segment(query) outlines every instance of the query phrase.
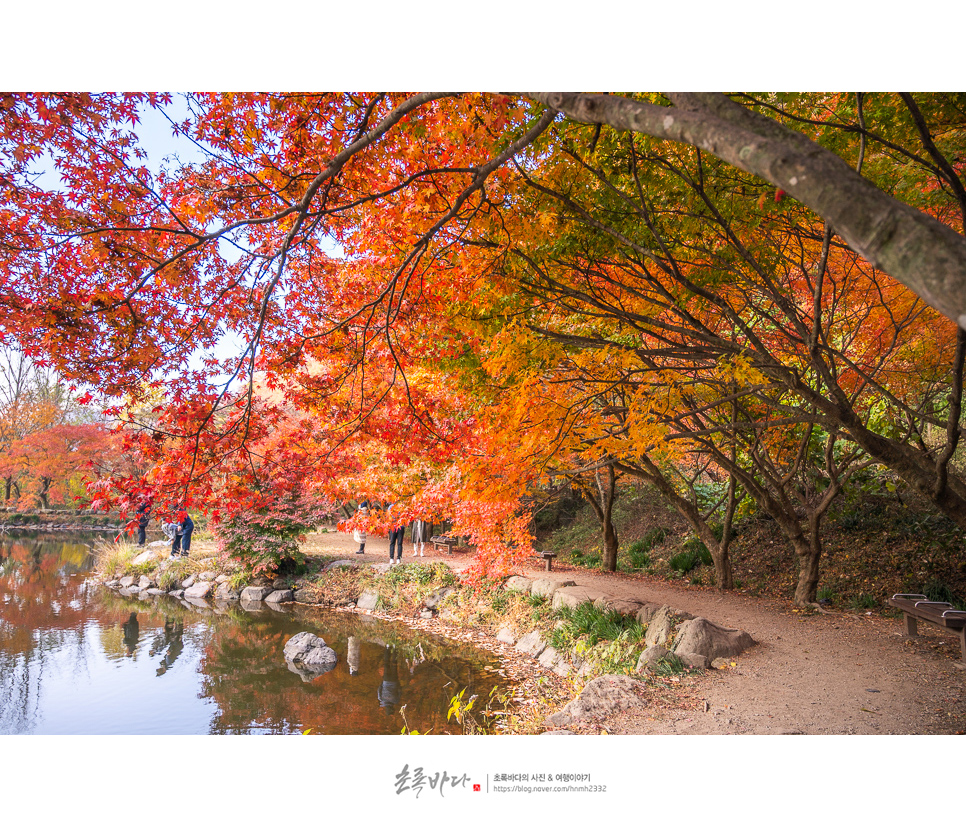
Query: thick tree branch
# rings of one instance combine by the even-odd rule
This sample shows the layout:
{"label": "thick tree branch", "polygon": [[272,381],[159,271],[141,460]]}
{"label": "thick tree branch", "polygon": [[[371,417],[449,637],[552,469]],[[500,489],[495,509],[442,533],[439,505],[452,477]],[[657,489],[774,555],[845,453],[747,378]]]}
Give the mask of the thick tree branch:
{"label": "thick tree branch", "polygon": [[530,92],[522,95],[553,108],[577,122],[605,125],[699,148],[742,170],[773,183],[823,217],[854,250],[873,265],[884,270],[960,326],[966,326],[966,238],[935,219],[889,196],[855,171],[844,160],[799,133],[744,108],[719,94],[667,94],[680,105],[664,107],[620,96],[553,92]]}

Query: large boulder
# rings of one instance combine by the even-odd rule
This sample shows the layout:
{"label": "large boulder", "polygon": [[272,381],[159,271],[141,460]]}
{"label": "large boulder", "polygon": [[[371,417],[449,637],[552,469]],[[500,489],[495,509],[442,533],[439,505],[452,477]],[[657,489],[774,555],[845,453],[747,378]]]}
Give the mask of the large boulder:
{"label": "large boulder", "polygon": [[368,589],[363,591],[357,601],[356,606],[361,609],[366,610],[374,610],[377,606],[379,599],[378,593],[372,590]]}
{"label": "large boulder", "polygon": [[324,572],[339,568],[355,566],[357,563],[352,560],[337,560],[327,564],[322,568],[322,572]]}
{"label": "large boulder", "polygon": [[517,591],[525,593],[530,593],[533,582],[530,578],[518,575],[513,575],[508,577],[505,583],[505,589],[512,591]]}
{"label": "large boulder", "polygon": [[636,617],[637,621],[643,625],[647,626],[653,617],[662,607],[659,603],[645,602],[637,612]]}
{"label": "large boulder", "polygon": [[571,582],[571,585],[560,588],[553,594],[552,607],[555,610],[561,608],[574,608],[586,602],[594,603],[604,596],[604,592],[583,586],[574,586]]}
{"label": "large boulder", "polygon": [[673,632],[675,622],[670,606],[664,605],[651,617],[645,636],[645,643],[648,648],[657,645],[662,645],[668,642]]}
{"label": "large boulder", "polygon": [[679,628],[672,649],[677,655],[702,655],[711,661],[717,658],[735,656],[756,643],[746,631],[723,628],[706,619],[699,617],[684,622]]}
{"label": "large boulder", "polygon": [[674,656],[678,658],[686,667],[697,669],[711,669],[711,661],[704,655],[685,652],[675,652]]}
{"label": "large boulder", "polygon": [[334,650],[325,643],[324,639],[309,632],[300,632],[288,640],[283,650],[283,655],[288,665],[289,669],[299,675],[304,681],[309,681],[335,668],[337,661],[337,656]]}
{"label": "large boulder", "polygon": [[603,719],[614,712],[646,705],[646,690],[643,684],[628,676],[622,675],[604,675],[588,682],[579,695],[561,710],[548,718],[547,723],[553,726],[560,727]]}
{"label": "large boulder", "polygon": [[576,585],[574,581],[570,580],[538,579],[533,581],[530,589],[530,593],[535,596],[542,597],[552,597],[559,588]]}
{"label": "large boulder", "polygon": [[636,674],[640,674],[647,670],[656,670],[658,662],[666,658],[670,655],[669,650],[658,644],[647,649],[640,654],[635,670]]}
{"label": "large boulder", "polygon": [[266,596],[264,601],[268,604],[278,604],[290,602],[294,601],[294,595],[292,590],[288,589],[282,590],[274,590],[267,596]]}
{"label": "large boulder", "polygon": [[643,606],[642,601],[612,597],[606,594],[594,601],[595,608],[605,611],[615,611],[626,617],[635,617]]}

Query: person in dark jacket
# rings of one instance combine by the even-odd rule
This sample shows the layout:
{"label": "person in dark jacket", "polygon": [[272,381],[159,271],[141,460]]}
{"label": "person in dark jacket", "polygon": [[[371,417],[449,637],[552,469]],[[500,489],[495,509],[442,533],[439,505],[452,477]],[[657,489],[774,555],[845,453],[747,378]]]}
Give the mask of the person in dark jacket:
{"label": "person in dark jacket", "polygon": [[[402,564],[404,534],[406,528],[404,524],[390,529],[388,534],[389,542],[389,565]],[[393,504],[389,504],[386,508],[387,513],[391,511]]]}
{"label": "person in dark jacket", "polygon": [[138,539],[137,544],[142,547],[146,541],[146,529],[150,520],[152,503],[149,499],[145,499],[139,506],[137,512]]}
{"label": "person in dark jacket", "polygon": [[[193,522],[187,512],[183,510],[176,515],[175,522],[176,526],[174,532],[171,555],[174,557],[188,558],[189,554],[192,534],[194,526]],[[177,519],[183,512],[184,518],[180,520]]]}

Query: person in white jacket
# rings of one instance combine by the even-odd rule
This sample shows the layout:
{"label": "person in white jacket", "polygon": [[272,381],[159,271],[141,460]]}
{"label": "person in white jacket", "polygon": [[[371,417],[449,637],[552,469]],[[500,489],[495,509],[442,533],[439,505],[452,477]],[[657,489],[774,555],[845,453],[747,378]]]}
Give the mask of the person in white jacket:
{"label": "person in white jacket", "polygon": [[[364,554],[367,537],[366,530],[356,529],[353,533],[354,540],[359,544],[359,548],[356,552],[357,555]],[[356,515],[364,518],[368,516],[369,512],[369,504],[368,500],[363,500],[359,506]]]}

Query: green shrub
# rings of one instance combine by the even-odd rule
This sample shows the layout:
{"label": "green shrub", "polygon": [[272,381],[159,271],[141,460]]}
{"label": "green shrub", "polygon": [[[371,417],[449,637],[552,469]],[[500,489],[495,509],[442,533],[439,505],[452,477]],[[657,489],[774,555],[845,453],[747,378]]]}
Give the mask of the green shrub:
{"label": "green shrub", "polygon": [[943,579],[936,577],[931,577],[923,586],[920,592],[927,597],[928,600],[939,602],[946,602],[954,606],[954,608],[961,610],[966,610],[966,600],[959,596],[953,588]]}
{"label": "green shrub", "polygon": [[563,649],[581,637],[587,646],[592,646],[601,641],[612,641],[625,634],[630,642],[637,642],[643,639],[644,629],[635,618],[625,616],[616,611],[597,609],[592,602],[585,602],[575,607],[564,607],[557,610],[560,622],[551,635],[549,642],[556,649]]}
{"label": "green shrub", "polygon": [[378,594],[380,610],[397,611],[414,617],[421,607],[426,594],[444,587],[460,587],[460,580],[447,564],[440,562],[423,563],[405,563],[375,576],[369,581],[369,586]]}
{"label": "green shrub", "polygon": [[637,550],[639,551],[629,551],[629,557],[631,565],[634,570],[642,570],[650,566],[651,562],[651,558],[649,552]]}
{"label": "green shrub", "polygon": [[871,593],[863,593],[851,598],[849,602],[849,607],[858,610],[865,610],[878,607],[878,601]]}
{"label": "green shrub", "polygon": [[156,580],[158,588],[167,592],[176,589],[179,585],[182,577],[176,565],[166,568],[157,575]]}
{"label": "green shrub", "polygon": [[639,571],[650,567],[651,563],[650,551],[658,544],[662,543],[668,535],[668,529],[661,527],[656,527],[647,532],[643,538],[632,543],[627,549],[627,554],[632,568]]}
{"label": "green shrub", "polygon": [[700,564],[708,566],[714,564],[709,550],[699,539],[692,537],[685,540],[679,553],[669,559],[669,566],[673,571],[684,574],[688,573]]}
{"label": "green shrub", "polygon": [[585,555],[581,550],[574,548],[571,553],[570,558],[571,563],[577,566],[584,567],[599,567],[602,563],[602,557],[598,554],[593,554]]}
{"label": "green shrub", "polygon": [[817,593],[817,599],[820,601],[825,600],[830,604],[838,603],[840,595],[835,589],[824,585]]}
{"label": "green shrub", "polygon": [[668,529],[661,527],[656,527],[649,531],[640,542],[635,543],[635,545],[640,545],[645,552],[649,551],[658,544],[663,543],[668,534]]}
{"label": "green shrub", "polygon": [[681,551],[670,558],[668,563],[671,570],[678,573],[687,574],[697,566],[699,559],[695,554],[683,551]]}
{"label": "green shrub", "polygon": [[222,517],[214,526],[217,539],[224,550],[232,557],[239,560],[252,575],[280,568],[293,573],[304,565],[304,558],[299,548],[307,533],[315,529],[329,510],[327,506],[310,496],[303,496],[294,491],[276,494],[259,506],[239,509],[229,516]]}

